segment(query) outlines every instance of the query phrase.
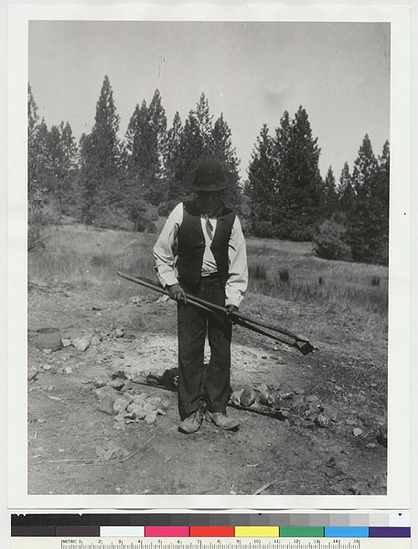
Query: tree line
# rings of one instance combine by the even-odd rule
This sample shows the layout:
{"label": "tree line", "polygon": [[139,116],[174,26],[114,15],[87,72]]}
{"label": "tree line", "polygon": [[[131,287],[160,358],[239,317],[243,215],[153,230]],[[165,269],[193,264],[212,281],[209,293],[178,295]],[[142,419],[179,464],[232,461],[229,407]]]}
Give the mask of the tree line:
{"label": "tree line", "polygon": [[271,136],[267,125],[263,126],[254,146],[245,183],[240,181],[239,170],[240,162],[232,143],[231,131],[222,113],[215,121],[204,92],[183,123],[179,113],[175,113],[171,128],[168,124],[160,93],[157,89],[148,105],[145,100],[136,105],[123,138],[118,138],[120,123],[109,78],[105,76],[96,106],[95,121],[90,133],[82,135],[77,145],[68,122],[48,128],[44,119],[39,119],[37,106],[30,88],[28,96],[28,158],[29,250],[40,241],[42,225],[63,214],[70,215],[80,221],[101,227],[130,228],[140,231],[153,231],[159,215],[166,216],[174,205],[188,197],[194,171],[201,160],[209,156],[218,158],[225,166],[231,186],[226,201],[240,213],[246,233],[261,237],[314,241],[317,255],[331,259],[339,258],[387,264],[388,253],[389,209],[389,143],[385,143],[381,156],[375,157],[369,137],[364,138],[351,174],[348,164],[344,165],[338,184],[330,167],[324,180],[319,171],[320,150],[304,108],[300,107],[292,119],[287,111],[282,115],[279,125]]}

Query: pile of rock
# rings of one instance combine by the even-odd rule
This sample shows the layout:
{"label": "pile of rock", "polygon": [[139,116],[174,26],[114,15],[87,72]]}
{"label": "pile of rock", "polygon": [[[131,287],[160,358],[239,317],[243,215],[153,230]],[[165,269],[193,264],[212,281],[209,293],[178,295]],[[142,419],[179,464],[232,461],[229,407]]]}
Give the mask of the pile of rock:
{"label": "pile of rock", "polygon": [[352,436],[363,440],[367,448],[376,448],[377,444],[387,447],[387,426],[385,418],[369,412],[352,412],[350,418],[348,411],[342,412],[332,405],[322,402],[316,394],[306,395],[302,388],[297,388],[291,391],[281,391],[280,386],[275,388],[264,384],[260,384],[252,386],[248,386],[234,392],[231,397],[231,404],[244,409],[265,413],[274,417],[307,427],[329,428],[333,426],[344,431],[348,428]]}
{"label": "pile of rock", "polygon": [[98,409],[103,412],[113,416],[115,421],[119,423],[127,424],[143,420],[150,424],[155,422],[158,415],[166,415],[166,411],[169,407],[169,400],[143,392],[139,393],[133,393],[131,383],[126,378],[115,376],[105,384],[103,378],[97,378],[94,383],[95,386],[93,391],[99,401]]}
{"label": "pile of rock", "polygon": [[121,338],[125,336],[125,330],[121,327],[116,327],[103,333],[98,331],[92,334],[85,334],[81,337],[69,338],[63,338],[62,343],[62,347],[66,348],[71,346],[75,348],[80,352],[84,352],[91,347],[96,347],[102,343],[105,338],[113,339],[117,338]]}
{"label": "pile of rock", "polygon": [[273,387],[262,384],[253,386],[248,386],[238,391],[234,392],[231,398],[232,404],[237,404],[245,408],[263,408],[278,411],[283,419],[291,419],[301,418],[320,427],[328,427],[330,423],[338,421],[338,410],[332,406],[322,403],[317,395],[305,395],[305,391],[301,388],[297,388],[292,391],[280,391],[280,387]]}

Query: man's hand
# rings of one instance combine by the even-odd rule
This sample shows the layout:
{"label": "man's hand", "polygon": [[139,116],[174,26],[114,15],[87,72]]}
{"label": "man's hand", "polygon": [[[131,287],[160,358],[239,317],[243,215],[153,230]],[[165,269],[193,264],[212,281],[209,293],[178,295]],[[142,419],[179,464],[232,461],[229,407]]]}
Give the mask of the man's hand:
{"label": "man's hand", "polygon": [[181,284],[175,284],[167,287],[169,295],[170,298],[178,302],[182,301],[187,304],[187,299],[186,294],[184,290],[180,285]]}
{"label": "man's hand", "polygon": [[233,322],[234,322],[233,313],[237,313],[239,308],[234,305],[230,304],[225,307],[230,321]]}

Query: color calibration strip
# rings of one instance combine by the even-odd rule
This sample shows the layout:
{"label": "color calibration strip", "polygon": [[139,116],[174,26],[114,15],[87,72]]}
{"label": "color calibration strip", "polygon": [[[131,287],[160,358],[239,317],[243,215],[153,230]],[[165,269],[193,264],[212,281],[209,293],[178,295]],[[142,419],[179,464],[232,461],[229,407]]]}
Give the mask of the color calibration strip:
{"label": "color calibration strip", "polygon": [[188,537],[197,538],[304,538],[407,538],[411,537],[411,527],[271,527],[248,527],[244,526],[232,527],[220,527],[212,526],[190,527],[154,526],[84,526],[30,527],[20,527],[16,526],[12,528],[12,537],[26,536],[35,537],[84,537],[111,537],[123,538],[127,537],[144,538],[150,537],[155,538],[184,538]]}
{"label": "color calibration strip", "polygon": [[11,537],[95,537],[178,538],[314,538],[411,538],[410,517],[409,512],[390,511],[386,513],[336,513],[332,514],[318,513],[280,513],[202,514],[152,514],[142,513],[126,514],[122,513],[108,514],[16,514],[11,516]]}

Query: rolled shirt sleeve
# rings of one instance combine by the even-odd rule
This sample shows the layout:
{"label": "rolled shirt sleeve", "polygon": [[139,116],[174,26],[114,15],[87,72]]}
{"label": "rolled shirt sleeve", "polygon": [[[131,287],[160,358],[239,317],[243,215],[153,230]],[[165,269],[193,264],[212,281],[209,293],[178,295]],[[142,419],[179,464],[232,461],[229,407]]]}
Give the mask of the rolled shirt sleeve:
{"label": "rolled shirt sleeve", "polygon": [[226,301],[226,305],[234,305],[238,308],[242,301],[248,285],[248,272],[246,246],[241,224],[239,218],[236,216],[232,229],[228,249],[229,271],[229,277],[227,281],[225,289]]}
{"label": "rolled shirt sleeve", "polygon": [[153,251],[155,262],[155,270],[160,284],[164,287],[173,285],[179,283],[177,276],[176,263],[176,258],[174,252],[177,239],[177,234],[183,218],[183,203],[179,203],[172,211],[168,217],[154,247]]}

